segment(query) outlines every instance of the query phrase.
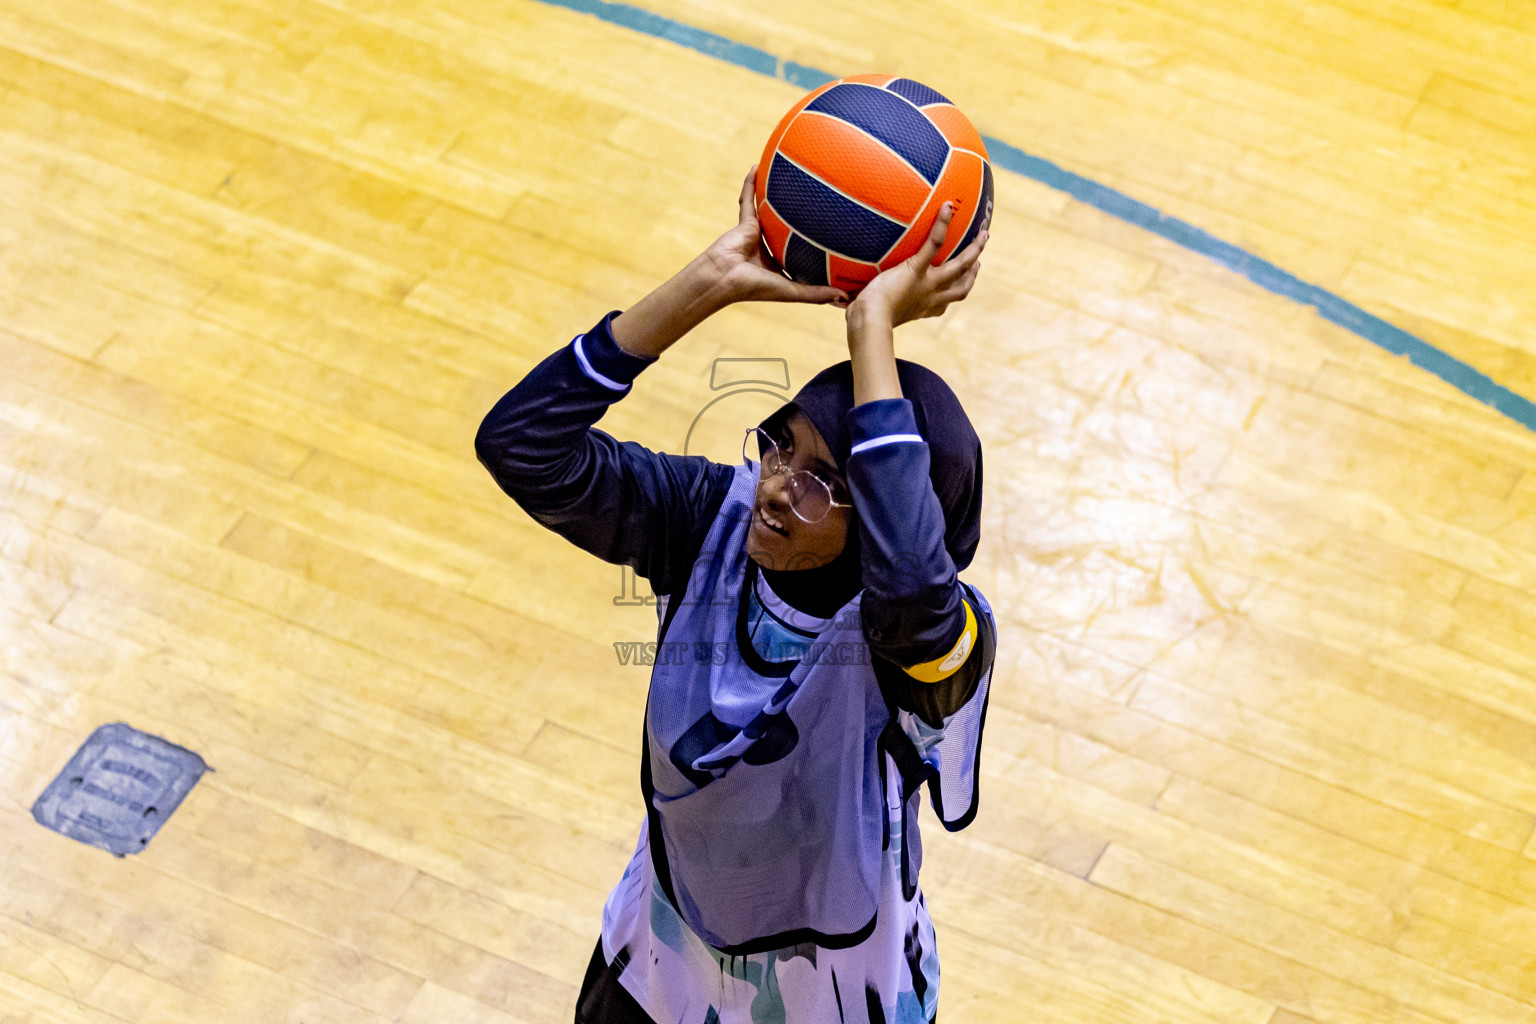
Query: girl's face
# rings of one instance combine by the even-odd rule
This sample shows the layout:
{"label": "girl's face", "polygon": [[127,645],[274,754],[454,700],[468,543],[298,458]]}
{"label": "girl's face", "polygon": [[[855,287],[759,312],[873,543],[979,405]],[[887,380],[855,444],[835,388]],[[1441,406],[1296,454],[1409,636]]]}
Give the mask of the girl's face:
{"label": "girl's face", "polygon": [[847,485],[822,437],[802,412],[796,410],[774,439],[788,463],[787,472],[770,476],[761,468],[746,546],[747,555],[763,567],[776,570],[810,569],[829,563],[842,552],[847,536],[850,509],[833,506],[821,521],[809,524],[793,512],[787,491],[788,473],[807,469],[830,485],[834,502],[852,504]]}

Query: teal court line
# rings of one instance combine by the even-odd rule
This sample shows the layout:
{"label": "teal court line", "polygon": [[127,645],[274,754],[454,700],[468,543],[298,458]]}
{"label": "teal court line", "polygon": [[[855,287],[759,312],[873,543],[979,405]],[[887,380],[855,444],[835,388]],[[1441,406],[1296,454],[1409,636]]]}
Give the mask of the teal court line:
{"label": "teal court line", "polygon": [[[1267,290],[1316,309],[1321,316],[1393,354],[1401,356],[1531,430],[1536,431],[1536,404],[1445,352],[1323,288],[1308,283],[1261,258],[1137,200],[998,139],[982,135],[993,164],[1066,193],[1091,206],[1154,233],[1237,272]],[[542,3],[588,14],[610,23],[664,40],[808,90],[840,77],[806,65],[783,60],[763,50],[630,5],[599,0],[537,0]]]}

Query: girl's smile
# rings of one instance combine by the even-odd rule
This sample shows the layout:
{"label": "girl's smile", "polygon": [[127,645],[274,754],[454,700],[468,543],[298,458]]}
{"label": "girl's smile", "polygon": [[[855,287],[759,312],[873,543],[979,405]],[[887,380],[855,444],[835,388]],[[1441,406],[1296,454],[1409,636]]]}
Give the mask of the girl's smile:
{"label": "girl's smile", "polygon": [[773,536],[788,537],[787,524],[779,517],[769,514],[765,507],[761,503],[755,507],[755,525],[760,531],[768,533]]}
{"label": "girl's smile", "polygon": [[[829,563],[843,551],[850,522],[847,508],[834,506],[816,523],[808,523],[792,509],[786,487],[787,473],[769,474],[761,468],[747,541],[747,554],[765,568],[777,570],[814,568]],[[840,477],[824,439],[804,414],[796,409],[777,433],[783,434],[773,439],[789,463],[789,471],[810,470],[825,479],[834,489],[834,500],[846,502],[847,487]]]}

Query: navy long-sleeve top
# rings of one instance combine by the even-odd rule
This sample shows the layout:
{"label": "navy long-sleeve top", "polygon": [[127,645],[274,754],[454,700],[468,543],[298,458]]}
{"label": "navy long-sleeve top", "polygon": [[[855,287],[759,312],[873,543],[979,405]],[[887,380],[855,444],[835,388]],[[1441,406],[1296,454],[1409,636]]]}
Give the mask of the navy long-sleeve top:
{"label": "navy long-sleeve top", "polygon": [[[633,441],[619,441],[594,426],[609,406],[631,391],[633,380],[658,357],[635,356],[618,347],[610,326],[617,310],[539,363],[488,412],[475,439],[477,456],[499,485],[533,519],[606,562],[630,566],[661,597],[683,588],[729,487],[733,468],[704,458],[654,452]],[[919,436],[911,402],[903,398],[868,401],[848,411],[853,452],[843,468],[861,532],[864,630],[878,679],[893,702],[937,727],[970,697],[992,662],[995,646],[992,625],[959,579],[943,543],[944,515],[929,478],[929,447]]]}

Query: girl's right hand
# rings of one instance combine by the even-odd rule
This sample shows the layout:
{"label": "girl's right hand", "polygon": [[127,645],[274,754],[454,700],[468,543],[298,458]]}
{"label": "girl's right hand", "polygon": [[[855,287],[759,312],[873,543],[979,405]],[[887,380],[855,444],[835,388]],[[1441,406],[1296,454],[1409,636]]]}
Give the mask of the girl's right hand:
{"label": "girl's right hand", "polygon": [[719,277],[731,301],[765,301],[833,304],[844,309],[851,299],[845,291],[832,287],[801,284],[784,276],[761,242],[761,227],[755,212],[754,186],[757,164],[747,172],[740,196],[738,224],[717,239],[705,252],[705,259]]}

